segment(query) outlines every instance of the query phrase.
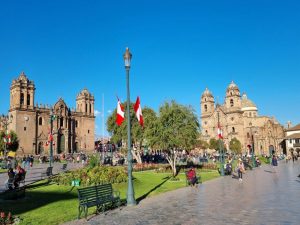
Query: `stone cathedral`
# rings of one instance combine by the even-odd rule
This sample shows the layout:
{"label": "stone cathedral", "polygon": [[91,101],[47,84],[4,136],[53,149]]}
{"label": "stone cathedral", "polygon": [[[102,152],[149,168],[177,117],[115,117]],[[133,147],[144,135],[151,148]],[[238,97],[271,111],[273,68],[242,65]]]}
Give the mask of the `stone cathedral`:
{"label": "stone cathedral", "polygon": [[55,119],[53,122],[53,153],[55,154],[79,152],[80,151],[94,151],[94,146],[95,134],[94,97],[87,89],[83,89],[76,97],[76,109],[70,109],[61,97],[52,107],[48,105],[40,104],[35,104],[35,86],[34,82],[29,80],[23,72],[22,72],[17,79],[13,80],[10,90],[10,101],[9,118],[11,122],[8,129],[14,130],[17,134],[20,141],[19,146],[18,155],[27,154],[39,155],[48,154],[50,147],[48,142],[50,129],[50,114],[55,115]]}
{"label": "stone cathedral", "polygon": [[229,148],[230,140],[235,137],[241,142],[243,154],[244,153],[249,150],[249,146],[253,146],[254,150],[256,154],[269,154],[270,151],[275,151],[279,153],[286,153],[284,146],[283,148],[284,129],[274,117],[263,116],[259,115],[257,106],[248,98],[246,94],[241,95],[238,86],[232,81],[227,88],[225,95],[225,100],[223,104],[215,104],[214,95],[206,88],[201,97],[200,108],[201,106],[201,119],[202,137],[208,141],[212,138],[217,138],[218,119],[223,133],[225,147]]}

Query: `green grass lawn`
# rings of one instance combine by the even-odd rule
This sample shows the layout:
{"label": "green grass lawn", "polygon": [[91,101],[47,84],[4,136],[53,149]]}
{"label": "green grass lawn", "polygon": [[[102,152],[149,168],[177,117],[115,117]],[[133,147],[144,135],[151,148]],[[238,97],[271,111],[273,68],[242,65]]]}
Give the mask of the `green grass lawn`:
{"label": "green grass lawn", "polygon": [[[73,188],[69,186],[63,186],[55,184],[47,184],[44,180],[31,186],[26,192],[26,196],[24,199],[13,201],[0,201],[0,210],[7,212],[11,211],[13,215],[17,215],[21,217],[22,221],[21,224],[32,224],[30,225],[39,224],[59,224],[76,219],[78,212],[78,205],[77,188]],[[138,201],[147,197],[155,195],[180,188],[186,186],[185,176],[183,172],[178,175],[180,181],[169,181],[170,175],[169,173],[157,173],[150,171],[146,172],[136,172],[133,174],[134,178],[134,182],[135,196]],[[203,182],[220,176],[216,171],[210,171],[209,170],[201,172],[202,180]],[[121,198],[125,200],[126,197],[127,183],[113,185],[115,189],[121,191]],[[96,210],[90,207],[89,212],[91,215]]]}

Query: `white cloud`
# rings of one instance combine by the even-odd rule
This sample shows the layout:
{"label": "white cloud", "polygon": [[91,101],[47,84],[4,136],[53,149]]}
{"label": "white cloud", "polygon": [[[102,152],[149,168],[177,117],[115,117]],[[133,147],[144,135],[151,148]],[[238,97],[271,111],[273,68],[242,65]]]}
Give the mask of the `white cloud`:
{"label": "white cloud", "polygon": [[97,116],[101,115],[101,111],[99,111],[95,109],[94,114],[96,116]]}

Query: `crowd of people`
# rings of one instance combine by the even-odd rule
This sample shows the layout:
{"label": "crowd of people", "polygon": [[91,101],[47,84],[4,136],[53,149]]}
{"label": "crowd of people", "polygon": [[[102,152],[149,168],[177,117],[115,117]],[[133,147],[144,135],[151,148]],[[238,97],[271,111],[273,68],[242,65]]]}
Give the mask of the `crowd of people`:
{"label": "crowd of people", "polygon": [[[33,167],[35,160],[42,164],[43,163],[49,163],[49,156],[41,156],[25,155],[20,159],[8,157],[4,159],[7,170],[8,179],[6,183],[9,189],[17,188],[21,179],[25,176],[27,170]],[[260,167],[261,163],[260,158],[256,156],[242,155],[225,154],[224,161],[224,175],[231,175],[238,178],[239,182],[243,180],[243,175],[247,169],[251,169],[254,167]],[[189,166],[198,165],[202,162],[207,162],[210,160],[217,165],[221,158],[217,153],[210,154],[181,151],[177,153],[177,164],[185,163]],[[88,164],[91,156],[87,155],[81,151],[80,153],[70,154],[62,154],[53,156],[54,163],[63,161],[81,164],[84,165]],[[101,164],[122,165],[126,162],[126,157],[118,151],[110,152],[101,151],[99,152],[95,152],[101,154],[100,156]],[[163,151],[155,151],[151,152],[141,152],[141,157],[142,163],[167,163],[167,153]],[[188,179],[192,186],[196,185],[198,181],[195,169],[191,168],[186,174]],[[274,153],[271,158],[268,157],[272,166],[274,167],[278,166],[278,158]],[[292,154],[290,158],[294,161],[298,159],[295,154]],[[290,161],[289,156],[285,160]],[[232,163],[235,159],[237,163]]]}

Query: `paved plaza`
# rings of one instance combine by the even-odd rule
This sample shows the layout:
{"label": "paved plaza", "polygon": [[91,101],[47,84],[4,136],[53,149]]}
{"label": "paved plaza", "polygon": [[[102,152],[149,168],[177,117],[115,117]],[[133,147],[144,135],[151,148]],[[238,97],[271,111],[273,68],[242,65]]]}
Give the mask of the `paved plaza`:
{"label": "paved plaza", "polygon": [[[49,164],[43,163],[45,164],[33,164],[35,165],[31,168],[26,168],[26,174],[25,185],[41,180],[41,173],[45,172]],[[8,178],[8,177],[7,173],[1,173],[0,176],[0,192],[6,191],[5,190],[5,183]],[[60,172],[62,172],[62,164],[60,163],[54,163],[53,166],[53,173],[56,174]],[[72,170],[83,166],[82,165],[81,163],[68,163],[67,168],[67,170]]]}
{"label": "paved plaza", "polygon": [[226,177],[213,180],[200,185],[197,189],[190,187],[180,189],[143,200],[139,205],[131,207],[125,207],[102,214],[90,217],[88,221],[83,219],[66,223],[66,225],[94,225],[98,224],[105,225],[178,225],[217,224],[260,224],[285,225],[300,224],[300,179],[297,177],[300,172],[300,163],[289,163],[281,162],[278,167],[274,168],[268,165],[258,168],[253,171],[247,171],[242,182],[230,177]]}

